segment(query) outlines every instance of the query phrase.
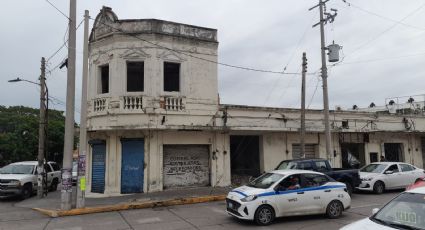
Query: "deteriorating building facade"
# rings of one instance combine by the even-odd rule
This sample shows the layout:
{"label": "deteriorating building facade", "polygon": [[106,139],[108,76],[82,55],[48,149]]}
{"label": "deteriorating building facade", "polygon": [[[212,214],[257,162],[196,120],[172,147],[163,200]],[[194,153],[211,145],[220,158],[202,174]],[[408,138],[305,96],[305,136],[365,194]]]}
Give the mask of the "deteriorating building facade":
{"label": "deteriorating building facade", "polygon": [[[300,111],[292,109],[255,107],[219,104],[217,70],[217,30],[153,19],[129,20],[120,20],[110,8],[104,7],[97,16],[89,39],[88,124],[87,174],[88,192],[92,193],[117,194],[159,191],[173,188],[199,186],[228,186],[239,176],[255,176],[264,171],[272,170],[281,160],[301,157],[299,145]],[[424,140],[420,138],[425,133],[425,119],[422,113],[409,116],[379,115],[375,113],[332,111],[333,145],[334,152],[330,155],[325,154],[324,143],[322,112],[317,110],[308,110],[307,115],[306,157],[327,157],[335,167],[351,163],[346,159],[354,157],[362,164],[375,161],[381,153],[394,160],[401,160],[423,167]],[[415,127],[407,128],[405,120]]]}

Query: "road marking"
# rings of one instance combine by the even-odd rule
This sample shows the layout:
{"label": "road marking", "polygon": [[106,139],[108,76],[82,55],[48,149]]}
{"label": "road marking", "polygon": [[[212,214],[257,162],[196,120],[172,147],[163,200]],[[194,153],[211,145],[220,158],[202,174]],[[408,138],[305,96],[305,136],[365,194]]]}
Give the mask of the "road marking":
{"label": "road marking", "polygon": [[162,220],[161,218],[157,217],[153,217],[151,218],[147,218],[139,219],[136,221],[140,224],[146,224],[150,223],[161,222]]}
{"label": "road marking", "polygon": [[379,206],[383,204],[373,203],[371,204],[361,206],[351,207],[351,209],[363,208],[368,207],[375,206]]}

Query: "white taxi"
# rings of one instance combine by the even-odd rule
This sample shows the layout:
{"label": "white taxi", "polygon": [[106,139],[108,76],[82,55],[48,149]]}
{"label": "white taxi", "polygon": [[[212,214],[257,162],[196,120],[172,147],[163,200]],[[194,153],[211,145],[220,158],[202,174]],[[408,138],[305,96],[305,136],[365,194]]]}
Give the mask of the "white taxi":
{"label": "white taxi", "polygon": [[335,181],[331,178],[321,173],[312,171],[302,170],[276,170],[262,175],[245,186],[239,187],[229,192],[226,200],[227,212],[236,218],[248,220],[253,220],[260,225],[268,225],[277,217],[316,214],[326,214],[330,218],[337,218],[341,216],[342,212],[350,207],[351,203],[351,199],[346,189],[346,185]]}
{"label": "white taxi", "polygon": [[340,229],[343,230],[383,230],[400,229],[425,230],[425,187],[420,187],[402,193],[388,203],[381,209],[373,209],[374,214],[369,218],[364,219],[348,225]]}

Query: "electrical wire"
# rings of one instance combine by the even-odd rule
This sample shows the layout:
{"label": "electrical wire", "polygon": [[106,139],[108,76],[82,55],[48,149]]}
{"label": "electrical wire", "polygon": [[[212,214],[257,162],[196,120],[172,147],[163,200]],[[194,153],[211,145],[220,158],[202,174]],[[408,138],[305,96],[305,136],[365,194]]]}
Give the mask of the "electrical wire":
{"label": "electrical wire", "polygon": [[[142,38],[141,38],[135,34],[129,33],[100,21],[97,21],[100,23],[116,31],[124,34],[125,35],[130,36],[142,41],[160,48],[168,50],[176,53],[207,62],[212,63],[223,66],[250,71],[266,73],[285,75],[301,75],[301,73],[293,73],[281,71],[275,71],[262,69],[258,69],[254,68],[235,65],[211,60],[186,53],[183,51],[176,50],[168,47],[151,42]],[[96,20],[94,19],[90,17],[91,20]]]}
{"label": "electrical wire", "polygon": [[394,28],[408,18],[420,10],[424,7],[425,7],[425,3],[424,3],[414,10],[412,11],[400,20],[396,21],[395,22],[394,24],[382,31],[374,37],[371,39],[360,45],[348,54],[347,53],[346,57],[355,53],[364,47],[371,43],[375,41],[380,37]]}
{"label": "electrical wire", "polygon": [[309,109],[314,98],[319,86],[320,82],[320,77],[317,77],[317,81],[314,92],[313,93],[310,99],[308,104],[307,109]]}
{"label": "electrical wire", "polygon": [[[52,55],[50,55],[46,62],[48,62],[60,52],[63,48],[64,47],[65,47],[68,42],[69,38],[65,40],[63,44],[59,47],[59,49],[55,51]],[[62,60],[59,64],[52,69],[47,71],[50,73],[49,74],[59,67],[62,63],[63,62]],[[84,19],[82,20],[81,21],[76,28],[77,31],[78,29],[84,21]],[[68,32],[68,29],[67,30]]]}
{"label": "electrical wire", "polygon": [[71,20],[69,17],[58,8],[48,0],[44,0],[47,2],[59,12],[69,20]]}
{"label": "electrical wire", "polygon": [[364,60],[353,61],[351,62],[346,62],[338,64],[339,65],[359,64],[363,63],[367,63],[383,61],[394,60],[396,59],[409,58],[424,55],[425,55],[425,51],[424,53],[410,54],[411,55],[398,56],[394,57],[380,58]]}
{"label": "electrical wire", "polygon": [[345,3],[350,7],[357,9],[364,12],[375,16],[388,21],[394,22],[407,27],[419,30],[425,31],[425,28],[420,27],[404,23],[393,19],[382,15],[380,15],[371,11],[364,9],[356,5],[351,2],[349,2],[346,0],[341,0]]}
{"label": "electrical wire", "polygon": [[[314,14],[313,16],[306,27],[301,37],[298,41],[295,48],[294,49],[285,66],[282,72],[286,71],[287,69],[287,68],[292,61],[295,54],[305,37],[307,33],[311,28],[311,22],[312,22],[314,18]],[[273,88],[268,93],[263,104],[264,105],[266,105],[267,101],[271,98],[270,97],[279,84],[281,78],[277,78],[273,85]],[[282,90],[287,90],[287,88],[286,88]]]}

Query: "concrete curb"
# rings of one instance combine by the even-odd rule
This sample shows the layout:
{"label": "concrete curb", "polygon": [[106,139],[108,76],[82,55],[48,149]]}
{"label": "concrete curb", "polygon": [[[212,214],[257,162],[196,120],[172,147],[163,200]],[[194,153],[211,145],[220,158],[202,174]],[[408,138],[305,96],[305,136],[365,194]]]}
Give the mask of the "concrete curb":
{"label": "concrete curb", "polygon": [[226,195],[217,195],[213,196],[206,196],[186,198],[182,198],[166,200],[159,201],[137,202],[132,202],[120,204],[99,206],[82,208],[67,210],[56,210],[37,208],[32,209],[51,217],[59,217],[79,215],[107,212],[120,211],[124,210],[137,209],[151,208],[158,207],[162,207],[178,205],[192,204],[209,202],[218,201],[222,201],[226,199]]}

